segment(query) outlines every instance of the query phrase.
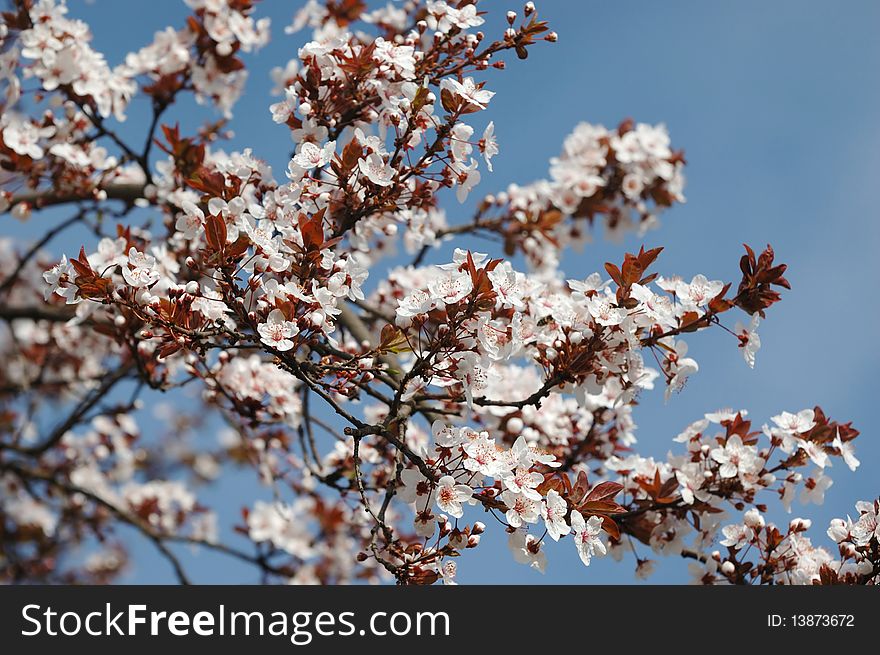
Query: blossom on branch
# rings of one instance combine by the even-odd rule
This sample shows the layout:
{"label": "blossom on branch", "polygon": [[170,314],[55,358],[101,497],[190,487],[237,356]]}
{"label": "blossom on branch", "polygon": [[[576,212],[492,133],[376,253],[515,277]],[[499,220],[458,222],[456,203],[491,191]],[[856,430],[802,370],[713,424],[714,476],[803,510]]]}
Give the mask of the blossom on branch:
{"label": "blossom on branch", "polygon": [[[73,210],[33,246],[0,238],[1,367],[0,372],[0,581],[100,583],[118,580],[134,550],[118,534],[123,525],[157,548],[180,582],[188,582],[188,563],[174,544],[190,544],[253,566],[255,579],[287,583],[397,582],[404,585],[466,581],[469,550],[491,547],[486,530],[506,534],[511,559],[541,572],[560,564],[556,542],[571,540],[583,565],[604,554],[630,559],[639,578],[648,576],[661,556],[686,557],[695,580],[708,584],[877,584],[880,569],[876,501],[858,503],[854,517],[836,519],[814,545],[808,518],[775,525],[771,507],[825,502],[835,459],[856,471],[855,428],[815,407],[754,423],[745,409],[711,411],[685,427],[662,459],[640,454],[637,423],[643,396],[663,393],[670,405],[707,364],[690,345],[712,329],[730,345],[715,358],[754,367],[761,326],[790,285],[772,247],[745,250],[718,281],[694,270],[671,271],[661,248],[631,248],[605,263],[583,255],[575,271],[560,270],[564,254],[602,234],[615,240],[659,227],[661,214],[685,201],[685,159],[664,125],[624,120],[612,128],[580,122],[548,163],[545,179],[486,190],[468,218],[444,209],[481,192],[500,148],[491,116],[497,76],[557,37],[531,3],[499,22],[488,2],[411,1],[367,10],[361,2],[306,2],[286,32],[311,31],[271,73],[277,99],[268,107],[279,141],[236,150],[226,147],[253,53],[269,41],[269,24],[253,0],[186,0],[191,13],[181,25],[167,27],[112,68],[63,0],[16,1],[0,19],[3,101],[0,117],[0,211],[37,224],[48,207]],[[249,473],[266,494],[211,508],[205,488],[240,480]],[[133,100],[147,100],[147,121],[119,129]],[[207,108],[202,126],[194,130],[187,95]],[[49,254],[49,242],[60,234],[85,241]],[[278,179],[266,161],[280,152],[288,164]]]}

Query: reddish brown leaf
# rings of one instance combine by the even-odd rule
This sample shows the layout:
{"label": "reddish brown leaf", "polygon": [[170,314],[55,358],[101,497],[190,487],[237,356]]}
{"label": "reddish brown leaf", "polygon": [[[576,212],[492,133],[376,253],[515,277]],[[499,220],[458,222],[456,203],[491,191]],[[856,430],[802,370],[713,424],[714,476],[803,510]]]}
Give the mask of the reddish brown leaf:
{"label": "reddish brown leaf", "polygon": [[206,219],[205,228],[206,236],[206,240],[209,250],[216,252],[220,252],[225,248],[227,236],[227,230],[225,221],[222,217],[210,215]]}

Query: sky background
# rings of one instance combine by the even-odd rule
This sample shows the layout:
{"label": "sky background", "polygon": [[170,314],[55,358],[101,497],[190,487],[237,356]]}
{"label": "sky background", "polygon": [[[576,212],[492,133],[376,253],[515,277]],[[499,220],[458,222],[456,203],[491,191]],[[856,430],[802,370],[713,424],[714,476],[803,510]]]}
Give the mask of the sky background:
{"label": "sky background", "polygon": [[[879,495],[876,384],[880,352],[871,332],[880,318],[875,277],[880,233],[876,193],[880,164],[880,87],[878,83],[880,3],[851,1],[615,2],[545,0],[537,2],[539,14],[559,33],[559,43],[534,46],[527,61],[510,60],[507,72],[487,72],[488,87],[497,92],[488,110],[471,120],[478,132],[493,119],[501,150],[474,197],[546,176],[548,159],[558,153],[563,139],[580,120],[614,126],[624,118],[668,125],[674,147],[686,149],[688,203],[663,214],[661,229],[614,245],[599,238],[581,254],[567,254],[562,265],[566,278],[581,278],[642,245],[666,247],[655,270],[688,278],[701,271],[711,279],[739,280],[738,262],[744,241],[757,250],[771,242],[793,288],[770,312],[759,330],[763,344],[754,370],[747,368],[731,336],[716,329],[687,339],[701,369],[683,392],[664,404],[662,389],[645,395],[636,412],[640,452],[661,457],[676,447],[671,438],[706,412],[722,407],[747,408],[758,427],[782,410],[795,411],[818,404],[837,420],[852,420],[862,434],[855,444],[863,466],[854,474],[838,462],[830,472],[835,481],[822,507],[793,505],[793,514],[814,519],[813,542],[831,545],[824,532],[830,518],[854,513],[853,502]],[[233,149],[251,146],[282,178],[292,144],[269,116],[269,70],[293,57],[308,35],[284,35],[298,2],[263,0],[257,10],[273,19],[273,42],[247,60],[251,73],[245,94],[235,109]],[[544,576],[512,561],[503,532],[490,525],[481,547],[459,559],[460,583],[634,583],[633,564],[596,559],[590,568],[581,566],[570,541],[549,545],[549,568]],[[95,32],[94,44],[113,66],[167,25],[180,26],[188,10],[179,1],[125,2],[70,0],[71,15],[85,19]],[[196,582],[253,582],[253,572],[221,557],[203,553],[184,558]],[[134,565],[124,582],[174,582],[169,567],[147,543],[133,539]],[[200,496],[237,514],[248,477],[232,476]],[[490,38],[502,32],[506,9],[522,10],[519,2],[491,0],[480,6],[493,11],[482,28]],[[687,579],[684,562],[662,560],[650,582],[680,582]],[[143,135],[146,103],[136,101],[121,134]],[[451,223],[465,220],[471,213],[448,193],[447,212]],[[211,112],[170,112],[184,127],[202,122]],[[51,244],[57,253],[79,249],[73,237]],[[453,244],[446,244],[430,261],[448,260]],[[783,524],[789,520],[781,511],[770,516]],[[479,249],[493,253],[494,244],[480,242]],[[0,223],[2,231],[22,231]]]}

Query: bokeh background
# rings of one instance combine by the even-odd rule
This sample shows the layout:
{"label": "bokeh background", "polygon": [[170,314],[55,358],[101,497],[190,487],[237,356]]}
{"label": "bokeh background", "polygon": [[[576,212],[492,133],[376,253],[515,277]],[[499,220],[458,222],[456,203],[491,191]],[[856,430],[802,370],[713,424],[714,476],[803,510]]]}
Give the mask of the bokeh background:
{"label": "bokeh background", "polygon": [[[559,43],[536,46],[527,61],[510,60],[507,72],[488,71],[488,87],[497,92],[488,111],[471,121],[479,131],[493,119],[502,150],[473,197],[546,176],[548,159],[558,153],[563,139],[580,120],[614,126],[623,118],[667,123],[675,147],[686,149],[688,203],[662,215],[662,229],[615,244],[598,239],[581,254],[569,253],[562,263],[567,278],[583,277],[642,245],[666,247],[656,270],[688,278],[701,271],[711,279],[736,280],[744,241],[758,249],[771,242],[780,261],[788,263],[792,288],[759,329],[763,345],[753,371],[745,365],[731,336],[717,329],[688,338],[701,369],[683,392],[664,404],[662,390],[646,394],[636,411],[640,451],[660,457],[679,445],[670,440],[692,421],[719,407],[747,408],[758,426],[782,410],[795,411],[818,404],[837,420],[852,420],[863,435],[855,442],[862,467],[854,474],[839,462],[831,471],[834,482],[821,507],[794,505],[792,513],[814,519],[813,542],[830,545],[823,532],[830,518],[854,513],[853,502],[880,494],[877,385],[880,351],[874,331],[880,324],[877,284],[880,235],[877,191],[880,186],[880,39],[880,3],[871,1],[741,0],[733,4],[685,0],[663,2],[538,0],[538,12],[559,33]],[[308,35],[284,35],[299,1],[263,0],[257,11],[272,18],[272,43],[247,59],[251,75],[230,127],[236,134],[226,149],[250,147],[282,176],[293,144],[270,116],[270,69],[293,57]],[[621,563],[601,559],[584,569],[570,541],[548,545],[549,566],[545,576],[512,561],[502,531],[489,529],[480,547],[458,560],[460,583],[636,583],[633,558]],[[87,20],[94,30],[94,44],[114,66],[128,51],[150,42],[154,31],[182,23],[188,11],[182,1],[69,0],[71,15]],[[198,494],[226,515],[222,535],[236,540],[229,527],[244,500],[267,495],[246,475],[235,474]],[[221,556],[180,551],[192,579],[205,583],[254,582],[253,571]],[[132,533],[133,566],[122,580],[132,583],[174,582],[170,569],[151,547]],[[505,10],[522,10],[518,0],[492,0],[480,5],[492,11],[482,29],[491,37],[503,31]],[[136,99],[119,134],[142,140],[149,107]],[[48,212],[25,226],[0,216],[0,232],[31,239],[55,215]],[[677,583],[689,579],[683,561],[661,560],[649,582]],[[192,129],[209,117],[210,112],[185,105],[167,115]],[[50,244],[51,251],[73,253],[88,236],[72,233]],[[461,207],[450,193],[446,208],[451,222],[469,217],[471,202]],[[453,244],[445,244],[429,261],[449,260]],[[466,245],[491,252],[494,244],[479,242]],[[786,524],[789,517],[778,510],[770,517]]]}

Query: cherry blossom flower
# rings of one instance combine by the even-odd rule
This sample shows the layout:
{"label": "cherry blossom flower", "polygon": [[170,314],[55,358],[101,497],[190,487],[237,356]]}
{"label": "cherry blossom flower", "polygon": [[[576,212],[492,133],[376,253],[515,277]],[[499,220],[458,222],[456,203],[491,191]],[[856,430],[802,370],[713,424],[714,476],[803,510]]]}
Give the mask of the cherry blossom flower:
{"label": "cherry blossom flower", "polygon": [[358,166],[362,175],[378,186],[386,187],[392,185],[393,172],[380,155],[376,153],[372,153],[365,158],[358,159]]}
{"label": "cherry blossom flower", "polygon": [[490,121],[483,133],[479,143],[480,152],[482,153],[488,169],[491,173],[493,171],[491,159],[500,152],[494,132],[494,122]]}
{"label": "cherry blossom flower", "polygon": [[565,522],[565,518],[567,511],[567,505],[565,501],[556,490],[551,489],[547,494],[545,501],[541,508],[541,514],[544,520],[548,535],[555,541],[571,532],[571,527]]}
{"label": "cherry blossom flower", "polygon": [[52,127],[39,128],[31,122],[18,117],[8,118],[8,114],[3,117],[9,121],[3,128],[2,132],[3,142],[16,153],[36,159],[42,158],[45,150],[39,145],[40,139],[52,136],[56,130]]}
{"label": "cherry blossom flower", "polygon": [[760,319],[759,315],[755,314],[752,318],[751,322],[748,328],[744,327],[743,324],[738,322],[735,327],[734,331],[740,341],[739,346],[742,350],[743,356],[750,368],[754,368],[755,360],[755,356],[761,345],[760,338],[756,332]]}
{"label": "cherry blossom flower", "polygon": [[811,441],[799,440],[798,443],[799,448],[807,454],[812,462],[821,468],[823,468],[829,464],[829,456],[821,446]]}
{"label": "cherry blossom flower", "polygon": [[464,460],[463,465],[467,470],[477,472],[485,476],[494,477],[498,470],[499,465],[498,456],[498,451],[494,439],[490,439],[486,433],[480,433],[476,439],[467,444],[464,448],[464,452],[468,457]]}
{"label": "cherry blossom flower", "polygon": [[457,484],[454,478],[448,475],[443,477],[439,480],[435,495],[437,506],[444,512],[456,518],[460,518],[463,514],[462,503],[468,501],[473,493],[473,490],[468,486],[464,484]]}
{"label": "cherry blossom flower", "polygon": [[832,443],[833,446],[838,449],[842,458],[851,471],[855,471],[860,466],[860,461],[855,457],[853,445],[849,442],[842,442],[840,436],[839,429]]}
{"label": "cherry blossom flower", "polygon": [[464,430],[461,428],[450,426],[438,419],[432,423],[432,434],[437,445],[446,448],[451,448],[464,443],[465,439],[463,435]]}
{"label": "cherry blossom flower", "polygon": [[203,226],[205,218],[204,214],[201,209],[190,201],[185,201],[182,203],[183,213],[178,217],[175,228],[183,234],[184,238],[191,239],[195,238],[200,232]]}
{"label": "cherry blossom flower", "polygon": [[515,560],[519,563],[526,564],[532,568],[542,573],[546,571],[547,561],[546,554],[543,549],[541,541],[533,535],[529,534],[524,529],[517,529],[508,536],[508,546],[512,553]]}
{"label": "cherry blossom flower", "polygon": [[433,499],[435,492],[435,488],[425,477],[423,473],[415,469],[405,469],[400,473],[400,478],[403,485],[398,491],[398,495],[404,502],[411,503],[416,503],[418,507],[427,507],[433,504]]}
{"label": "cherry blossom flower", "polygon": [[447,560],[440,569],[442,580],[444,585],[457,585],[458,583],[454,581],[457,573],[457,565],[455,561],[451,560]]}
{"label": "cherry blossom flower", "polygon": [[376,47],[375,54],[379,61],[390,64],[402,75],[409,78],[415,74],[415,61],[414,54],[415,50],[413,46],[396,45],[387,41],[379,36],[374,42]]}
{"label": "cherry blossom flower", "polygon": [[784,412],[770,419],[780,428],[792,434],[800,434],[810,431],[815,425],[815,414],[813,409],[806,409],[794,414]]}
{"label": "cherry blossom flower", "polygon": [[297,153],[293,158],[293,162],[298,166],[304,170],[310,170],[323,167],[329,162],[335,152],[336,142],[331,140],[322,147],[308,141],[301,144]]}
{"label": "cherry blossom flower", "polygon": [[586,303],[590,314],[599,325],[609,327],[619,325],[626,317],[626,310],[615,307],[611,298],[607,295],[597,295],[587,300]]}
{"label": "cherry blossom flower", "polygon": [[719,472],[722,478],[732,478],[737,476],[756,472],[763,464],[763,460],[759,457],[754,449],[744,445],[740,436],[735,434],[729,438],[724,446],[712,449],[710,453],[712,459],[721,464]]}
{"label": "cherry blossom flower", "polygon": [[431,300],[449,305],[459,302],[471,293],[473,287],[471,279],[468,275],[463,273],[450,271],[434,278],[428,285],[428,291],[431,295]]}
{"label": "cherry blossom flower", "polygon": [[736,550],[740,549],[750,542],[754,534],[751,528],[743,524],[732,524],[722,528],[722,533],[725,538],[720,541],[721,545],[730,547]]}
{"label": "cherry blossom flower", "polygon": [[501,495],[502,500],[509,509],[506,512],[505,517],[509,525],[515,528],[519,528],[526,523],[535,523],[541,515],[540,510],[540,501],[537,502],[529,497],[514,492],[508,489],[504,491]]}
{"label": "cherry blossom flower", "polygon": [[156,270],[156,258],[143,252],[141,252],[132,247],[128,253],[128,265],[122,267],[122,273],[124,278],[127,283],[136,288],[147,287],[157,282],[161,276],[158,270]]}
{"label": "cherry blossom flower", "polygon": [[800,497],[800,502],[803,504],[813,503],[821,506],[824,502],[825,492],[833,484],[833,480],[828,476],[823,474],[821,467],[810,476],[806,477]]}
{"label": "cherry blossom flower", "polygon": [[720,281],[709,281],[703,274],[699,274],[693,277],[692,281],[688,285],[681,281],[677,286],[676,291],[679,298],[686,306],[697,307],[702,307],[719,294],[725,284]]}
{"label": "cherry blossom flower", "polygon": [[534,501],[541,501],[541,495],[534,489],[543,481],[543,477],[540,473],[532,472],[526,467],[520,465],[515,471],[504,476],[503,479],[504,485],[511,491],[516,494],[520,494]]}
{"label": "cherry blossom flower", "polygon": [[457,181],[456,196],[460,203],[464,203],[469,193],[481,180],[481,175],[477,167],[478,163],[472,158],[469,165],[458,163],[450,167],[454,174]]}
{"label": "cherry blossom flower", "polygon": [[315,119],[308,118],[302,122],[302,126],[292,131],[291,136],[292,140],[297,143],[307,143],[320,144],[328,137],[328,131],[326,127],[317,123]]}
{"label": "cherry blossom flower", "polygon": [[73,304],[81,301],[77,296],[78,287],[73,283],[75,276],[74,269],[67,259],[63,254],[61,261],[43,274],[43,278],[47,285],[44,293],[44,297],[47,301],[53,293],[64,298],[67,304]]}
{"label": "cherry blossom flower", "polygon": [[427,312],[434,308],[438,304],[434,296],[426,291],[416,289],[405,298],[398,300],[398,306],[396,310],[396,321],[400,324],[406,325],[411,318]]}
{"label": "cherry blossom flower", "polygon": [[295,323],[290,321],[286,320],[281,310],[275,309],[268,316],[266,322],[259,325],[258,330],[262,342],[278,351],[286,351],[292,349],[295,343],[290,339],[298,334],[298,329]]}
{"label": "cherry blossom flower", "polygon": [[[673,308],[669,298],[652,292],[648,287],[636,283],[632,285],[631,292],[632,296],[640,302],[639,310],[643,311],[645,316],[653,323],[665,328],[671,328],[675,325],[675,321]],[[640,319],[637,314],[636,320]]]}
{"label": "cherry blossom flower", "polygon": [[880,514],[877,502],[871,503],[861,501],[856,504],[856,508],[859,513],[859,518],[850,528],[850,533],[854,544],[859,547],[864,547],[873,541],[880,542]]}
{"label": "cherry blossom flower", "polygon": [[585,566],[589,566],[592,558],[595,554],[605,555],[607,551],[605,545],[599,537],[601,533],[602,520],[596,516],[591,516],[585,521],[581,513],[575,509],[571,511],[571,527],[574,537],[575,544],[580,558]]}
{"label": "cherry blossom flower", "polygon": [[675,472],[676,478],[681,486],[679,491],[681,495],[682,502],[689,505],[694,503],[695,499],[706,501],[709,495],[705,492],[701,490],[706,481],[706,477],[702,468],[699,463],[692,462],[683,465]]}
{"label": "cherry blossom flower", "polygon": [[807,409],[795,414],[784,412],[770,419],[777,425],[765,429],[771,436],[779,440],[781,449],[786,453],[790,453],[799,448],[802,441],[801,434],[806,433],[815,426],[815,414],[813,409]]}
{"label": "cherry blossom flower", "polygon": [[417,535],[424,539],[430,539],[435,534],[437,527],[437,518],[429,508],[418,512],[414,521],[414,528]]}
{"label": "cherry blossom flower", "polygon": [[294,88],[290,87],[284,90],[285,99],[277,103],[271,104],[270,109],[274,123],[286,123],[294,113],[297,105],[297,96]]}
{"label": "cherry blossom flower", "polygon": [[[534,464],[539,464],[551,468],[560,466],[560,464],[552,454],[540,450],[528,444],[521,434],[514,442],[511,448],[501,455],[505,462],[504,466],[509,475],[513,475],[512,470],[519,469],[526,473]],[[526,486],[536,479],[524,475],[520,482],[525,482]]]}
{"label": "cherry blossom flower", "polygon": [[488,273],[493,286],[501,301],[517,309],[521,309],[524,307],[523,298],[523,290],[521,286],[522,275],[514,270],[509,262],[503,262]]}
{"label": "cherry blossom flower", "polygon": [[664,362],[666,366],[666,373],[668,377],[666,396],[667,401],[672,392],[680,390],[684,385],[688,377],[699,370],[699,366],[694,359],[686,357],[688,350],[688,346],[685,341],[679,340],[671,344],[671,351],[667,351],[666,358]]}
{"label": "cherry blossom flower", "polygon": [[441,83],[441,89],[446,90],[459,97],[466,102],[480,109],[485,109],[491,99],[496,93],[484,89],[474,81],[473,77],[467,77],[461,82],[451,78],[444,78]]}

